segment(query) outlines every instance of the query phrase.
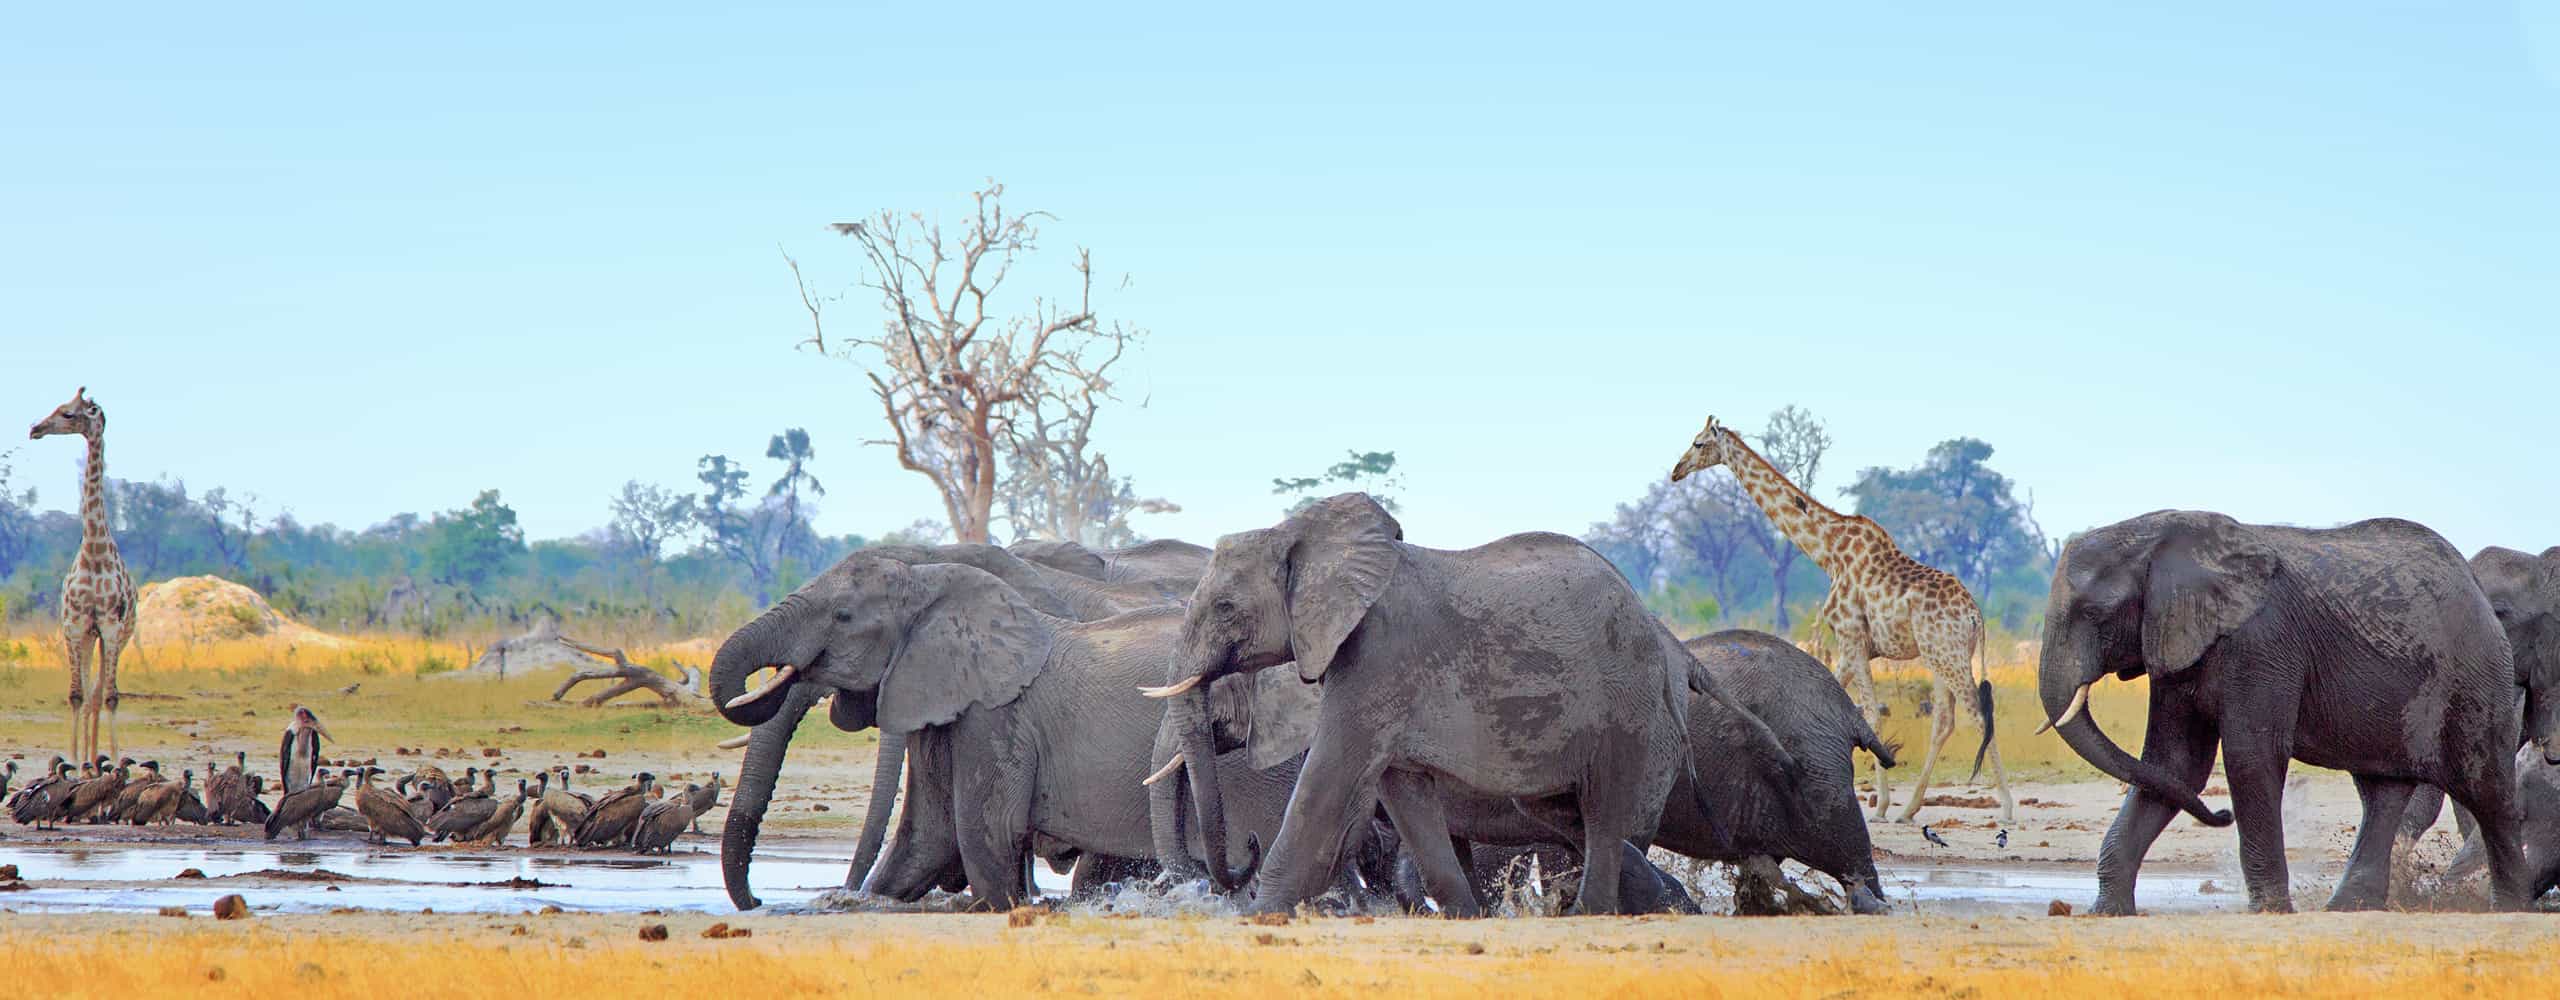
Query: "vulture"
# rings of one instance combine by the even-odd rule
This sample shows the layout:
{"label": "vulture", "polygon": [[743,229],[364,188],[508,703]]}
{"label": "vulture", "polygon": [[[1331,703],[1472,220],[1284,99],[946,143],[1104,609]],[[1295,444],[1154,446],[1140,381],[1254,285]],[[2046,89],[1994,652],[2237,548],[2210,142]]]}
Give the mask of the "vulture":
{"label": "vulture", "polygon": [[307,840],[310,827],[325,813],[337,806],[345,787],[343,779],[324,770],[313,773],[315,783],[285,795],[266,820],[264,827],[265,839],[272,841],[285,829],[295,829],[298,840]]}
{"label": "vulture", "polygon": [[379,767],[366,766],[359,771],[356,809],[367,824],[374,843],[387,846],[388,840],[395,837],[407,840],[416,847],[426,836],[426,829],[402,798],[376,786],[372,779],[382,771]]}
{"label": "vulture", "polygon": [[648,804],[647,793],[654,787],[655,777],[650,772],[640,772],[632,784],[598,799],[576,829],[574,839],[579,846],[628,843],[641,813]]}

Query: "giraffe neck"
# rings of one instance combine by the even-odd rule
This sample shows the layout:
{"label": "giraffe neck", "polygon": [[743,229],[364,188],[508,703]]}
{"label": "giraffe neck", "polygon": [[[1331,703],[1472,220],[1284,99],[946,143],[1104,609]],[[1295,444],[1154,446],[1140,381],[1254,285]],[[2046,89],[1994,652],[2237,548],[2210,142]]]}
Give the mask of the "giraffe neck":
{"label": "giraffe neck", "polygon": [[1827,546],[1822,529],[1840,519],[1840,515],[1814,500],[1744,442],[1738,433],[1726,428],[1719,431],[1727,465],[1748,494],[1784,536],[1835,579],[1840,575],[1837,562],[1841,554]]}
{"label": "giraffe neck", "polygon": [[81,511],[84,541],[111,539],[105,496],[103,431],[93,431],[85,436],[87,444],[87,459],[83,477]]}

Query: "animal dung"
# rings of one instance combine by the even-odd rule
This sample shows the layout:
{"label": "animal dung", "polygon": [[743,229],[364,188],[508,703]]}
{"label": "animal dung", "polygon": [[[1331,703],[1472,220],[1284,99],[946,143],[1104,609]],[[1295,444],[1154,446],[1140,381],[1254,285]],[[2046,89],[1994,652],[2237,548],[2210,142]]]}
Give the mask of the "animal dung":
{"label": "animal dung", "polygon": [[187,918],[189,914],[183,906],[163,906],[158,908],[158,914],[163,917]]}
{"label": "animal dung", "polygon": [[669,935],[669,929],[664,923],[644,925],[639,931],[639,939],[645,942],[656,942],[668,940]]}
{"label": "animal dung", "polygon": [[500,749],[492,747],[483,747],[480,751],[481,756],[485,758],[496,758],[500,756]]}
{"label": "animal dung", "polygon": [[218,920],[233,920],[245,918],[249,915],[249,908],[243,896],[239,894],[231,894],[220,897],[214,904],[213,911]]}
{"label": "animal dung", "polygon": [[2066,917],[2072,915],[2073,911],[2072,905],[2059,899],[2048,902],[2048,916]]}
{"label": "animal dung", "polygon": [[176,874],[173,878],[180,879],[204,879],[208,876],[199,868],[189,867]]}
{"label": "animal dung", "polygon": [[1009,928],[1018,928],[1035,926],[1039,921],[1043,912],[1038,907],[1015,907],[1007,913],[1007,924]]}
{"label": "animal dung", "polygon": [[707,939],[716,939],[745,938],[752,937],[752,930],[745,928],[734,928],[724,922],[717,922],[705,929],[700,936]]}
{"label": "animal dung", "polygon": [[0,881],[18,881],[20,877],[18,866],[14,864],[0,865]]}

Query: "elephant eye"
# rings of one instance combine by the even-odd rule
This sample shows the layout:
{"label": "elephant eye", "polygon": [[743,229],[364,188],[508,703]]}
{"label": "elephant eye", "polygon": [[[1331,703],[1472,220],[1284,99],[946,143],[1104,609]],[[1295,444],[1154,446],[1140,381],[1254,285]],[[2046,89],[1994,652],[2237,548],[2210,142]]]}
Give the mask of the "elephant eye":
{"label": "elephant eye", "polygon": [[849,610],[838,610],[833,612],[832,616],[834,620],[839,623],[847,623],[851,621],[853,617]]}
{"label": "elephant eye", "polygon": [[1233,615],[1236,609],[1235,605],[1231,599],[1219,598],[1213,602],[1212,608],[1215,613],[1222,617],[1228,617]]}

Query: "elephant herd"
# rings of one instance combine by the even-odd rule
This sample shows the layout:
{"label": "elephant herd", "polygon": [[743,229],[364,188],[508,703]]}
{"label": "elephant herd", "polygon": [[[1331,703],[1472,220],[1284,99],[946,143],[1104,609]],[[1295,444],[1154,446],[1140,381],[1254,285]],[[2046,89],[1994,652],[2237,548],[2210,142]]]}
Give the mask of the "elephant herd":
{"label": "elephant herd", "polygon": [[[1285,912],[1330,893],[1395,893],[1407,907],[1463,917],[1485,912],[1487,859],[1530,848],[1579,866],[1574,908],[1592,914],[1694,908],[1646,848],[1738,864],[1791,859],[1834,878],[1855,911],[1885,912],[1850,755],[1893,756],[1824,666],[1778,637],[1738,630],[1678,641],[1609,562],[1572,537],[1529,532],[1457,552],[1408,544],[1396,519],[1365,493],[1317,501],[1271,527],[1222,537],[1215,550],[1168,540],[1102,553],[1071,544],[877,546],[857,551],[736,631],[716,654],[709,685],[724,717],[750,730],[720,859],[731,900],[752,909],[751,856],[796,728],[822,700],[837,728],[880,732],[879,764],[847,886],[903,901],[965,888],[986,908],[1027,902],[1034,859],[1073,873],[1077,889],[1155,874],[1207,878],[1251,912]],[[2333,908],[2382,905],[2396,830],[2434,815],[2420,789],[2442,790],[2470,819],[2501,906],[2520,907],[2560,876],[2560,781],[2553,781],[2560,549],[2516,570],[2511,588],[2415,523],[2375,520],[2328,531],[2243,525],[2218,515],[2164,511],[2086,533],[2067,546],[2055,572],[2039,682],[2046,715],[2072,749],[2131,787],[2099,857],[2100,912],[2130,913],[2141,856],[2176,812],[2239,827],[2250,902],[2262,911],[2290,908],[2279,807],[2289,760],[2351,772],[2366,817]],[[2088,711],[2088,688],[2106,675],[2150,678],[2151,712],[2141,757],[2113,744]],[[2214,811],[2198,798],[2218,751],[2225,762],[2233,809]]]}

